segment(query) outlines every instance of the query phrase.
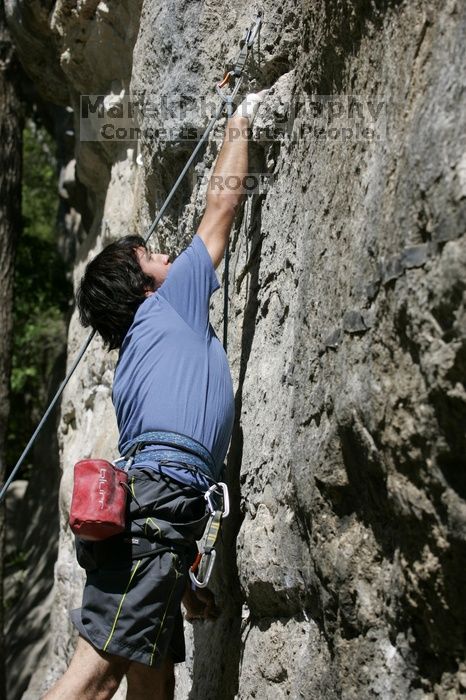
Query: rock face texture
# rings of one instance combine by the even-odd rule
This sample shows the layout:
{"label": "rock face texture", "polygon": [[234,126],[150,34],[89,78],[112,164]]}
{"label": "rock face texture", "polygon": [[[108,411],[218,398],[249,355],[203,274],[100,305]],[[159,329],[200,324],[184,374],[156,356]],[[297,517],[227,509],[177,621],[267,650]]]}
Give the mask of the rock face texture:
{"label": "rock face texture", "polygon": [[[249,88],[272,87],[255,125],[256,139],[251,146],[251,170],[266,175],[268,187],[250,196],[232,234],[229,327],[229,352],[236,393],[236,421],[227,465],[234,510],[226,525],[214,586],[223,609],[220,620],[188,629],[188,660],[178,671],[177,698],[217,700],[256,698],[452,700],[466,694],[465,638],[466,530],[465,432],[466,120],[465,60],[466,8],[459,0],[398,2],[342,0],[278,4],[265,0],[260,55]],[[35,77],[39,59],[45,61],[57,102],[75,107],[76,161],[74,186],[83,229],[74,272],[77,283],[87,261],[110,241],[127,232],[144,232],[195,145],[179,136],[182,127],[204,128],[214,87],[251,17],[250,3],[154,2],[99,2],[92,0],[23,3],[8,1],[10,19],[26,69]],[[74,649],[68,612],[80,603],[81,572],[74,561],[72,538],[66,526],[74,461],[89,455],[115,456],[116,428],[110,400],[114,357],[94,341],[63,397],[59,436],[63,474],[60,492],[61,530],[48,646],[23,698],[34,700],[62,673]],[[124,143],[79,141],[79,94],[111,94],[116,105],[128,96],[148,99],[155,108],[143,112],[141,140]],[[160,250],[178,253],[193,234],[204,204],[203,188],[218,149],[215,137],[187,177],[153,238]],[[70,324],[68,350],[70,363],[86,335],[75,315]],[[223,312],[221,292],[213,300],[212,321],[220,332]],[[160,129],[170,126],[179,134],[167,141]],[[37,77],[38,89],[51,99],[42,78]]]}

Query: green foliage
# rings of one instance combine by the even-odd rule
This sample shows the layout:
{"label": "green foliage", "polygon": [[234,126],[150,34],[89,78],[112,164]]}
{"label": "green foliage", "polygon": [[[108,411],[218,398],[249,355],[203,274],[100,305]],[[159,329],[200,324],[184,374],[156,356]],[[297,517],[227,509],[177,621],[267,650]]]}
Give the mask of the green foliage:
{"label": "green foliage", "polygon": [[22,206],[24,233],[34,238],[53,243],[55,239],[55,223],[58,206],[56,160],[54,154],[55,147],[52,140],[44,128],[38,128],[33,122],[29,122],[23,132],[23,173]]}
{"label": "green foliage", "polygon": [[56,165],[53,142],[45,130],[29,122],[24,131],[22,204],[23,220],[23,230],[18,243],[15,272],[14,330],[11,387],[11,407],[7,448],[8,464],[13,465],[30,437],[46,405],[52,371],[58,356],[63,350],[66,337],[66,317],[72,292],[57,246],[57,211],[58,205]]}
{"label": "green foliage", "polygon": [[13,552],[10,553],[10,556],[5,559],[5,567],[8,569],[14,569],[18,570],[22,569],[26,569],[28,564],[29,559],[28,555],[24,550],[15,548]]}

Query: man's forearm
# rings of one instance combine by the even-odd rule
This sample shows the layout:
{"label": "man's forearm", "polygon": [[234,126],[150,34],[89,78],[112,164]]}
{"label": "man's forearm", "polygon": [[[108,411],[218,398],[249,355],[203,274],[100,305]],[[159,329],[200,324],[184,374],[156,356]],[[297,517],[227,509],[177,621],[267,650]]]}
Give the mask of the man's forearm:
{"label": "man's forearm", "polygon": [[228,120],[223,143],[212,175],[209,184],[207,196],[207,204],[225,208],[234,212],[242,201],[244,188],[243,184],[248,168],[248,141],[249,119],[245,117],[235,115]]}
{"label": "man's forearm", "polygon": [[245,189],[245,180],[248,169],[248,142],[249,130],[265,91],[260,93],[248,95],[239,106],[235,114],[228,120],[223,143],[214,170],[208,185],[206,209],[197,232],[204,242],[216,268],[220,262],[229,240],[230,231],[238,208],[243,198]]}

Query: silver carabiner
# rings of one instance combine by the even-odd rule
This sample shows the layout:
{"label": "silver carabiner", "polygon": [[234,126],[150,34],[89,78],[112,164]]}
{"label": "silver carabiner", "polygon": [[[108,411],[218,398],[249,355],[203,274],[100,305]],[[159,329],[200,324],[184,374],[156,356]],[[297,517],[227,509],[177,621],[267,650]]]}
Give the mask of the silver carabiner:
{"label": "silver carabiner", "polygon": [[256,18],[253,25],[247,30],[247,34],[245,38],[248,48],[250,48],[254,42],[258,32],[260,30],[262,23],[262,11],[258,11]]}
{"label": "silver carabiner", "polygon": [[215,512],[215,508],[212,502],[211,498],[212,494],[216,491],[217,487],[217,485],[215,484],[209,488],[204,494],[204,497],[206,501],[211,515]]}
{"label": "silver carabiner", "polygon": [[222,489],[223,495],[223,508],[222,519],[225,518],[229,515],[230,509],[229,493],[227,485],[223,482],[219,482],[218,485]]}
{"label": "silver carabiner", "polygon": [[[201,558],[198,568],[199,573],[203,573],[202,569],[206,568],[203,580],[198,579],[193,571],[189,570],[189,576],[192,582],[196,587],[201,588],[205,588],[208,584],[213,568],[216,556],[216,552],[213,548],[208,554],[204,553]],[[208,562],[205,566],[203,565],[204,557],[208,557]]]}
{"label": "silver carabiner", "polygon": [[228,517],[230,510],[229,494],[227,485],[223,482],[219,482],[218,484],[214,484],[205,492],[204,497],[207,502],[209,509],[211,515],[217,510],[214,505],[211,498],[214,493],[218,493],[218,488],[220,488],[222,492],[223,503],[222,508],[222,518]]}

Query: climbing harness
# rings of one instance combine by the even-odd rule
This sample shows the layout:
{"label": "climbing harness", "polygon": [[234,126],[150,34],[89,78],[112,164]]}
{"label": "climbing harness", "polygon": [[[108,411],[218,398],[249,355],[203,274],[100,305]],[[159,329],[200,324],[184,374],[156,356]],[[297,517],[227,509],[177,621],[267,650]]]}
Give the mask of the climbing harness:
{"label": "climbing harness", "polygon": [[[158,431],[145,432],[126,442],[121,447],[121,451],[124,456],[114,462],[126,461],[130,455],[136,463],[139,457],[143,459],[147,456],[147,451],[143,455],[139,454],[143,449],[149,446],[153,446],[183,450],[183,459],[199,469],[213,480],[213,475],[216,475],[218,471],[213,457],[209,450],[202,444],[193,438],[173,431]],[[166,454],[158,452],[158,461],[166,459]],[[172,453],[169,454],[173,457]]]}
{"label": "climbing harness", "polygon": [[[113,463],[114,471],[126,477],[119,486],[125,487],[129,494],[139,507],[141,514],[144,509],[138,502],[135,494],[127,484],[127,472],[132,465],[153,460],[157,463],[157,470],[163,474],[178,462],[173,453],[173,449],[181,450],[180,464],[183,468],[189,465],[206,475],[218,473],[214,459],[206,447],[196,440],[185,435],[168,431],[159,431],[143,433],[124,445],[124,456]],[[188,572],[192,583],[199,588],[205,588],[209,581],[215,561],[216,554],[215,547],[223,518],[227,517],[230,511],[230,503],[227,485],[223,482],[217,482],[210,478],[212,484],[206,491],[202,491],[208,517],[203,534],[197,542],[198,553]],[[120,522],[115,516],[115,508],[108,508],[108,517],[103,519],[100,503],[83,502],[74,494],[81,495],[82,490],[78,484],[74,484],[73,499],[76,503],[73,520],[70,515],[70,524],[79,525],[71,528],[81,539],[83,531],[87,540],[99,541],[124,530],[124,525],[120,530],[115,529],[115,521]],[[145,518],[140,535],[131,538],[133,558],[149,556],[170,548],[163,535],[164,523],[157,518]],[[87,469],[109,465],[103,460],[83,460],[80,464]],[[186,524],[170,524],[181,532]],[[147,530],[147,520],[152,520],[154,527]],[[120,502],[123,497],[124,489],[120,489]],[[146,450],[151,446],[155,450]],[[177,545],[171,544],[176,549]]]}
{"label": "climbing harness", "polygon": [[[232,110],[233,101],[237,94],[242,82],[243,73],[255,40],[259,38],[262,21],[262,12],[258,12],[256,17],[240,42],[240,50],[233,69],[226,73],[223,80],[216,87],[217,92],[221,98],[221,103],[208,125],[190,157],[169,193],[157,215],[145,234],[144,239],[147,243],[165,212],[180,184],[222,113],[226,105],[229,116]],[[42,418],[2,488],[0,494],[0,503],[2,502],[10,485],[30,451],[34,443],[88,348],[97,331],[93,330],[86,339],[72,365],[46,410]],[[235,81],[230,93],[224,93],[223,88],[232,81]],[[228,298],[228,289],[225,294]]]}

